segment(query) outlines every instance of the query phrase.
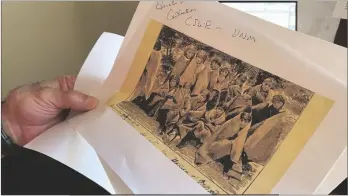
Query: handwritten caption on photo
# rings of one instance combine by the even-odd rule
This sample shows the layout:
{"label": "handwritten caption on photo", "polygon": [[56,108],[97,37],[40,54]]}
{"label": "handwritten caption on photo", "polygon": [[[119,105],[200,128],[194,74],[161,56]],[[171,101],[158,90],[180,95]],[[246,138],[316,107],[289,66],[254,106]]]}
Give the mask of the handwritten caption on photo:
{"label": "handwritten caption on photo", "polygon": [[[182,6],[179,6],[184,4],[184,1],[181,1],[173,0],[171,1],[157,1],[156,4],[156,10],[165,11],[166,11],[166,20],[175,20],[181,17],[186,17],[184,24],[187,26],[191,27],[200,28],[211,30],[212,29],[219,30],[223,30],[223,28],[217,25],[211,20],[202,19],[193,15],[194,12],[197,12],[197,9],[193,8],[182,8]],[[237,38],[242,39],[248,41],[256,42],[256,38],[253,36],[239,29],[235,28],[233,33],[231,35],[232,38]]]}

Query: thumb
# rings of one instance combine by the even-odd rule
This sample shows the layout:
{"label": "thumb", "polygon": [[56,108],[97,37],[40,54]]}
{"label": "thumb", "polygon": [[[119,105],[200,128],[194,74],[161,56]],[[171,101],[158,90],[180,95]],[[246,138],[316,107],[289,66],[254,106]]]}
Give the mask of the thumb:
{"label": "thumb", "polygon": [[82,93],[74,90],[64,91],[63,91],[59,89],[56,89],[50,88],[51,94],[50,98],[52,102],[57,108],[64,109],[70,109],[74,111],[87,111],[91,110],[95,108],[98,102],[99,101],[95,98]]}

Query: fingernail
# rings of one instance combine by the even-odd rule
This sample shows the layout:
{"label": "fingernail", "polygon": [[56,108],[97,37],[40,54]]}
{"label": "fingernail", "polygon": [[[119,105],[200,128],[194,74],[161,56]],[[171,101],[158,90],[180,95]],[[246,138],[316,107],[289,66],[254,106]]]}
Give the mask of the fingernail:
{"label": "fingernail", "polygon": [[85,102],[88,107],[89,108],[93,109],[94,108],[97,106],[98,100],[96,98],[89,96],[88,97]]}

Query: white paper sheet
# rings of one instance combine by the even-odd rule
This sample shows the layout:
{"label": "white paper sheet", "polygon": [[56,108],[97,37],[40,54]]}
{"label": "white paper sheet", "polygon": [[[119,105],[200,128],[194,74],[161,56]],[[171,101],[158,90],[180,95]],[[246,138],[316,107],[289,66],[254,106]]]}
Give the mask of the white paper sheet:
{"label": "white paper sheet", "polygon": [[346,177],[347,179],[347,149],[345,149],[340,156],[334,165],[315,191],[314,194],[327,194],[334,190]]}
{"label": "white paper sheet", "polygon": [[[237,11],[233,12],[213,3],[189,5],[199,11],[192,15],[206,20],[209,16],[225,28],[234,25],[241,29],[247,30],[267,40],[271,40],[272,46],[280,46],[285,56],[286,52],[292,56],[291,64],[285,62],[279,63],[283,66],[276,67],[268,64],[262,60],[274,56],[274,54],[267,54],[272,47],[265,49],[262,58],[256,59],[250,59],[250,63],[255,62],[259,67],[302,85],[320,94],[335,100],[336,104],[304,149],[297,158],[282,179],[274,189],[272,193],[313,193],[334,164],[346,145],[346,68],[346,51],[339,47],[302,34],[295,34],[287,30],[265,22]],[[190,192],[201,193],[202,190],[195,186],[190,177],[182,178],[171,162],[163,160],[166,158],[155,149],[149,146],[149,142],[117,116],[107,109],[103,117],[86,125],[81,125],[78,129],[86,139],[126,183],[135,193],[174,193],[181,192],[186,193]],[[122,65],[122,67],[116,66],[103,86],[104,90],[110,94],[114,93],[120,86],[128,69],[143,34],[149,18],[145,17],[136,32],[129,32],[134,34],[132,40],[122,49],[128,53],[117,58],[115,65]],[[183,26],[180,19],[168,22],[164,18],[165,14],[151,10],[151,17],[170,26],[182,31],[194,38],[204,40],[204,36],[213,38],[207,43],[224,51],[228,51],[238,57],[243,57],[243,51],[237,51],[225,45],[226,40],[219,41],[219,34],[208,33],[202,30],[200,34],[195,34],[195,30]],[[187,180],[187,188],[179,186],[168,186],[167,180],[181,182]],[[92,130],[98,128],[98,123],[103,123],[103,130],[99,133],[98,138]],[[223,17],[230,19],[217,18],[221,15],[215,12],[226,13]],[[140,177],[152,180],[141,181]],[[123,144],[122,151],[116,150]],[[162,176],[158,176],[161,171],[166,173]],[[284,67],[292,68],[284,72]],[[335,141],[334,144],[328,144],[328,141]],[[167,187],[168,189],[158,189],[158,187]],[[325,143],[325,152],[321,149]],[[235,45],[241,44],[236,41]],[[245,55],[243,60],[248,59]],[[309,174],[303,177],[304,173]],[[311,81],[321,81],[316,83]]]}
{"label": "white paper sheet", "polygon": [[[145,16],[147,15],[151,8],[155,3],[155,1],[143,1],[139,3],[135,13],[134,14],[130,24],[127,30],[124,40],[123,40],[121,48],[125,48],[127,47],[130,40],[139,39],[138,37],[134,37],[134,34],[137,30],[138,26],[142,23]],[[127,55],[126,50],[123,49],[119,51],[119,53],[116,59],[113,63],[113,67],[111,71],[111,73],[118,73],[116,77],[120,77],[121,79],[117,82],[119,83],[113,83],[115,84],[112,89],[105,88],[100,88],[98,92],[97,91],[96,96],[101,102],[105,102],[114,92],[118,91],[120,87],[122,84],[122,78],[124,79],[128,70],[129,67],[126,67],[119,64],[117,62],[122,56]],[[114,77],[113,75],[109,78]],[[129,56],[126,57],[129,58]],[[115,66],[118,65],[120,66]]]}
{"label": "white paper sheet", "polygon": [[74,88],[79,91],[88,95],[95,96],[98,89],[100,88],[111,71],[115,60],[118,54],[122,44],[124,37],[116,34],[104,32],[100,37],[90,52],[83,65],[78,75]]}
{"label": "white paper sheet", "polygon": [[[47,155],[59,161],[81,173],[103,187],[111,193],[119,192],[114,189],[97,155],[94,150],[79,134],[74,131],[74,126],[72,123],[77,124],[77,121],[65,121],[42,134],[24,147],[32,149]],[[111,70],[121,45],[123,37],[116,34],[108,33],[103,33],[98,40],[85,61],[78,75],[74,89],[90,95],[95,95],[96,90],[100,88],[102,84],[109,74]],[[124,193],[121,189],[120,193]]]}
{"label": "white paper sheet", "polygon": [[[95,110],[90,112],[90,114],[83,114],[86,116],[90,115],[94,116],[98,116],[95,120],[91,121],[86,120],[76,128],[81,134],[96,150],[101,158],[109,165],[131,190],[135,194],[188,194],[199,193],[206,194],[207,192],[191,178],[187,177],[186,173],[176,166],[141,135],[119,116],[108,107],[102,106]],[[85,119],[87,117],[80,117]]]}
{"label": "white paper sheet", "polygon": [[57,125],[46,132],[25,146],[27,148],[35,150],[53,158],[58,161],[68,166],[92,180],[104,188],[111,193],[116,193],[108,177],[103,168],[97,155],[92,147],[77,133],[72,128],[71,124],[65,122]]}

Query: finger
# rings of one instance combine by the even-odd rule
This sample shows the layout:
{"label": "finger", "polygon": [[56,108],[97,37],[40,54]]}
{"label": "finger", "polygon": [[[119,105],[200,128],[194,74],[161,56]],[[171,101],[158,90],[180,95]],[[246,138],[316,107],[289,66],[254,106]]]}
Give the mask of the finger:
{"label": "finger", "polygon": [[46,88],[48,89],[43,90],[46,95],[45,94],[45,99],[47,100],[57,108],[62,109],[70,109],[76,111],[87,111],[91,110],[95,108],[98,102],[98,100],[93,97],[84,94],[77,91],[71,90],[67,91],[63,91],[59,89],[50,88]]}
{"label": "finger", "polygon": [[64,75],[66,76],[62,76],[57,79],[58,80],[60,89],[64,91],[73,90],[74,88],[74,87],[76,80],[76,76]]}
{"label": "finger", "polygon": [[40,85],[40,87],[49,88],[58,88],[64,91],[73,90],[76,79],[76,76],[66,75],[62,76],[61,76],[54,80],[47,81],[43,81],[39,83]]}
{"label": "finger", "polygon": [[57,79],[53,80],[47,80],[39,82],[38,84],[40,88],[59,88],[59,83]]}

